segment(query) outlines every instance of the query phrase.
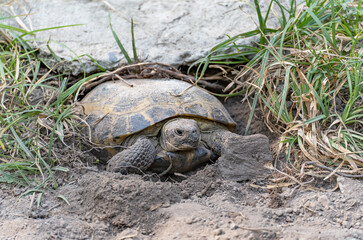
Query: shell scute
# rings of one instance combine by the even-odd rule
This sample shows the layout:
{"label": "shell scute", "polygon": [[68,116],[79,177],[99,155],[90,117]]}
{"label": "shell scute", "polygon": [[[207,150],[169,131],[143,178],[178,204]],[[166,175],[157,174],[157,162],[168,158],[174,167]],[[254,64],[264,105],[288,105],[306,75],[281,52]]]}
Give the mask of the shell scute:
{"label": "shell scute", "polygon": [[166,116],[174,116],[178,114],[173,108],[169,108],[166,106],[158,106],[156,105],[146,111],[146,115],[150,117],[149,118],[153,120],[154,124],[155,123],[165,120]]}
{"label": "shell scute", "polygon": [[188,104],[188,105],[183,107],[183,111],[190,114],[198,116],[198,115],[205,116],[205,117],[208,116],[208,109],[204,108],[203,109],[203,105],[199,103],[196,103],[192,104]]}
{"label": "shell scute", "polygon": [[[147,117],[143,114],[139,113],[135,113],[134,115],[131,115],[130,120],[130,125],[131,127],[129,132],[131,133],[135,133],[144,129],[154,124],[153,119],[149,119],[148,121]],[[122,124],[121,122],[120,124]]]}
{"label": "shell scute", "polygon": [[231,129],[235,126],[235,123],[218,99],[205,91],[199,88],[185,82],[177,80],[161,79],[137,79],[133,80],[127,80],[133,84],[133,88],[123,82],[106,82],[98,86],[86,95],[80,103],[84,110],[86,116],[86,120],[91,127],[92,137],[97,143],[111,143],[118,139],[122,139],[127,136],[133,134],[170,118],[188,116],[188,117],[201,118],[222,123]]}

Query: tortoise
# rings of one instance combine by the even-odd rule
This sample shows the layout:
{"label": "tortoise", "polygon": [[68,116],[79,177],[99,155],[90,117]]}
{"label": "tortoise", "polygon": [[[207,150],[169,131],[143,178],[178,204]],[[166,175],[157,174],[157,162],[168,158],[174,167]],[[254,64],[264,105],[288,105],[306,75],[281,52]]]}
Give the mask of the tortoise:
{"label": "tortoise", "polygon": [[[183,81],[172,79],[131,79],[128,84],[122,81],[102,83],[88,93],[79,103],[82,108],[82,114],[90,128],[92,142],[105,146],[111,158],[108,162],[107,170],[124,174],[142,172],[149,170],[159,173],[166,173],[185,172],[193,169],[203,163],[216,159],[220,156],[224,139],[232,134],[236,124],[222,104],[217,98],[200,88]],[[118,146],[125,149],[120,151],[113,146]]]}

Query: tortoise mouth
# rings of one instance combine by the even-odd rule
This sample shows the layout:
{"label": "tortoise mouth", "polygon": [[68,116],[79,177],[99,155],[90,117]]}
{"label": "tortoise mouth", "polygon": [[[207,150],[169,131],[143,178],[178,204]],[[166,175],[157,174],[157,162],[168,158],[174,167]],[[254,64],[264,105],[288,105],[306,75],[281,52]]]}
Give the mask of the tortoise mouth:
{"label": "tortoise mouth", "polygon": [[187,141],[179,143],[175,143],[173,144],[169,142],[166,142],[164,149],[168,151],[182,151],[191,150],[196,148],[199,146],[200,140],[198,139],[194,141],[193,141],[190,139],[187,140]]}
{"label": "tortoise mouth", "polygon": [[188,136],[183,139],[179,139],[179,141],[176,139],[173,140],[175,141],[168,141],[167,139],[163,138],[161,138],[161,144],[162,148],[168,151],[174,152],[177,151],[183,151],[190,150],[194,149],[198,147],[200,143],[200,137],[196,136],[194,137]]}
{"label": "tortoise mouth", "polygon": [[189,138],[188,141],[188,142],[183,143],[179,146],[176,146],[179,148],[183,150],[189,150],[197,148],[199,144],[200,140],[198,138],[196,141],[192,141],[192,143]]}

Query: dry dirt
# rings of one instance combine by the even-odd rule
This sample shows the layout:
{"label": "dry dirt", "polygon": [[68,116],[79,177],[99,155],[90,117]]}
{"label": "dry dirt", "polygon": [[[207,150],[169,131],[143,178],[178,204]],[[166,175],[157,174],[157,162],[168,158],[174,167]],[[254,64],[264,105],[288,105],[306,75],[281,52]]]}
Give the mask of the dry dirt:
{"label": "dry dirt", "polygon": [[[184,175],[176,175],[160,178],[156,175],[122,175],[106,172],[96,166],[74,168],[65,176],[59,176],[59,189],[45,192],[39,207],[37,207],[37,195],[19,198],[28,189],[0,186],[0,239],[126,239],[336,239],[363,239],[363,181],[340,177],[325,182],[321,179],[313,179],[324,191],[297,185],[269,190],[264,188],[270,182],[265,177],[244,182],[235,182],[221,177],[215,164],[211,164]],[[237,132],[243,131],[243,123],[246,119],[247,108],[227,104],[232,115],[240,123]],[[262,123],[256,119],[251,133],[267,132]],[[62,198],[58,196],[64,196],[69,202],[69,206]],[[329,191],[336,186],[340,187],[334,191]]]}

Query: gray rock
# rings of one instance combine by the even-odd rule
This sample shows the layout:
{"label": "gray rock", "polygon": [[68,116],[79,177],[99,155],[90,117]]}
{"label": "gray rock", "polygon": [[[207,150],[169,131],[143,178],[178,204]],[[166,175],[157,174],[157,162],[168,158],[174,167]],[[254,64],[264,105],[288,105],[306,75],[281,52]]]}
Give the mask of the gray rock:
{"label": "gray rock", "polygon": [[[56,55],[63,60],[75,59],[72,63],[66,62],[60,65],[59,70],[72,73],[76,75],[84,71],[89,72],[97,70],[97,66],[92,62],[90,56],[107,69],[115,68],[120,61],[125,59],[119,49],[109,28],[108,15],[111,14],[113,27],[128,52],[132,55],[130,25],[130,19],[133,18],[134,24],[137,50],[140,57],[145,60],[161,62],[173,65],[187,64],[205,56],[213,46],[227,39],[226,34],[230,36],[256,29],[256,15],[252,1],[244,1],[196,0],[186,1],[170,0],[166,1],[160,0],[109,0],[105,1],[87,0],[16,0],[0,6],[4,15],[19,15],[18,19],[8,19],[6,23],[18,26],[22,23],[28,30],[32,30],[74,24],[82,24],[84,25],[45,31],[37,32],[35,45],[40,47],[41,55],[49,65],[55,62],[47,47],[47,41],[51,40],[49,45]],[[261,0],[262,11],[266,11],[269,1]],[[257,39],[249,39],[241,43],[248,44]]]}
{"label": "gray rock", "polygon": [[218,169],[222,177],[235,181],[241,181],[251,179],[262,176],[269,173],[268,169],[264,167],[265,164],[273,160],[271,153],[269,149],[269,141],[267,137],[263,135],[259,134],[254,135],[246,136],[241,139],[240,135],[231,137],[226,140],[225,148],[222,149],[222,154],[218,161]]}
{"label": "gray rock", "polygon": [[344,194],[360,198],[363,196],[363,188],[362,181],[360,180],[352,179],[340,176],[337,179],[340,191]]}

